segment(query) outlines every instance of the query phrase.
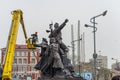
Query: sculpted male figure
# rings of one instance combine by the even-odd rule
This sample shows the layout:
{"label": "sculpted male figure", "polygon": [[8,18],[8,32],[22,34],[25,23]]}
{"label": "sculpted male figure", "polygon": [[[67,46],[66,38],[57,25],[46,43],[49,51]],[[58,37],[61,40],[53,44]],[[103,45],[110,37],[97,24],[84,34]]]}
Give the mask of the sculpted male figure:
{"label": "sculpted male figure", "polygon": [[65,26],[68,21],[68,19],[64,19],[66,20],[60,25],[57,23],[54,24],[54,31],[53,29],[50,35],[49,34],[49,38],[50,38],[54,37],[60,46],[61,49],[65,51],[63,52],[68,52],[68,48],[66,46],[62,41],[62,35],[61,31]]}
{"label": "sculpted male figure", "polygon": [[60,57],[59,52],[59,45],[60,44],[56,43],[56,39],[55,38],[51,38],[50,41],[50,46],[49,44],[51,52],[50,55],[50,57],[54,58],[53,59],[53,65],[52,66],[54,70],[55,68],[55,71],[59,69],[62,70],[63,68],[63,64]]}

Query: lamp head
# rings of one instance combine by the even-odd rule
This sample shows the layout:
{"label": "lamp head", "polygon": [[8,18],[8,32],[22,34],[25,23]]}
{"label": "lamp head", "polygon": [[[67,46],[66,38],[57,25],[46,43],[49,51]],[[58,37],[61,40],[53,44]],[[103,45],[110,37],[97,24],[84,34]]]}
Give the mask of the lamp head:
{"label": "lamp head", "polygon": [[104,11],[102,15],[105,16],[107,12],[107,11],[108,10]]}
{"label": "lamp head", "polygon": [[114,58],[110,58],[113,60],[114,60]]}
{"label": "lamp head", "polygon": [[88,27],[90,27],[86,24],[83,26]]}

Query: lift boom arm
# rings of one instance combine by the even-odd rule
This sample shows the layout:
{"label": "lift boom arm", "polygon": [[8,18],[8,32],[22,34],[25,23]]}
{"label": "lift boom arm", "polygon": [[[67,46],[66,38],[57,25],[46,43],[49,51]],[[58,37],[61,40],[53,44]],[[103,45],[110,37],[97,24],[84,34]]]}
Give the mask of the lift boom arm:
{"label": "lift boom arm", "polygon": [[8,38],[6,52],[4,60],[3,69],[2,80],[12,80],[12,74],[11,76],[12,72],[12,66],[14,58],[15,47],[16,43],[17,35],[18,33],[19,23],[21,23],[24,34],[24,38],[25,37],[28,48],[34,49],[35,47],[31,44],[30,43],[29,39],[27,38],[27,34],[25,28],[23,18],[23,14],[21,10],[14,10],[12,13],[12,22],[11,27]]}

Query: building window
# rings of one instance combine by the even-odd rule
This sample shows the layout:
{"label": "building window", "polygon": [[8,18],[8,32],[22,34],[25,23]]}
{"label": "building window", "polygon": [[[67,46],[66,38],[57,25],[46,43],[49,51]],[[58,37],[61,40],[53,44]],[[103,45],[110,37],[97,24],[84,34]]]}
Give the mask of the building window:
{"label": "building window", "polygon": [[35,63],[35,59],[32,59],[31,63]]}
{"label": "building window", "polygon": [[34,57],[36,53],[37,52],[31,52],[31,56],[33,56]]}
{"label": "building window", "polygon": [[17,64],[17,59],[15,57],[14,62],[14,64]]}
{"label": "building window", "polygon": [[24,70],[26,73],[27,67],[28,66],[24,66],[23,68],[23,72]]}
{"label": "building window", "polygon": [[35,71],[35,69],[33,65],[32,67],[32,71]]}
{"label": "building window", "polygon": [[17,56],[17,52],[15,50],[14,56],[15,54],[15,58]]}
{"label": "building window", "polygon": [[22,56],[22,52],[19,52],[19,56]]}
{"label": "building window", "polygon": [[20,64],[18,67],[18,71],[22,71],[22,66]]}
{"label": "building window", "polygon": [[25,52],[24,51],[23,56],[27,56],[27,52]]}
{"label": "building window", "polygon": [[19,59],[19,64],[22,64],[22,59]]}
{"label": "building window", "polygon": [[23,59],[23,63],[26,64],[27,63],[27,59]]}
{"label": "building window", "polygon": [[12,68],[14,72],[17,72],[17,65],[14,65],[13,68]]}

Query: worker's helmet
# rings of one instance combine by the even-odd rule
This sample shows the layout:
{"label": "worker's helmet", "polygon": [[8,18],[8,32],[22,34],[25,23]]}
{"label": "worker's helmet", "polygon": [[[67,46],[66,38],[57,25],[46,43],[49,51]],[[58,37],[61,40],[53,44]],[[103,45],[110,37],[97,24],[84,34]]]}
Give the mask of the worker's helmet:
{"label": "worker's helmet", "polygon": [[35,32],[36,35],[38,32]]}

